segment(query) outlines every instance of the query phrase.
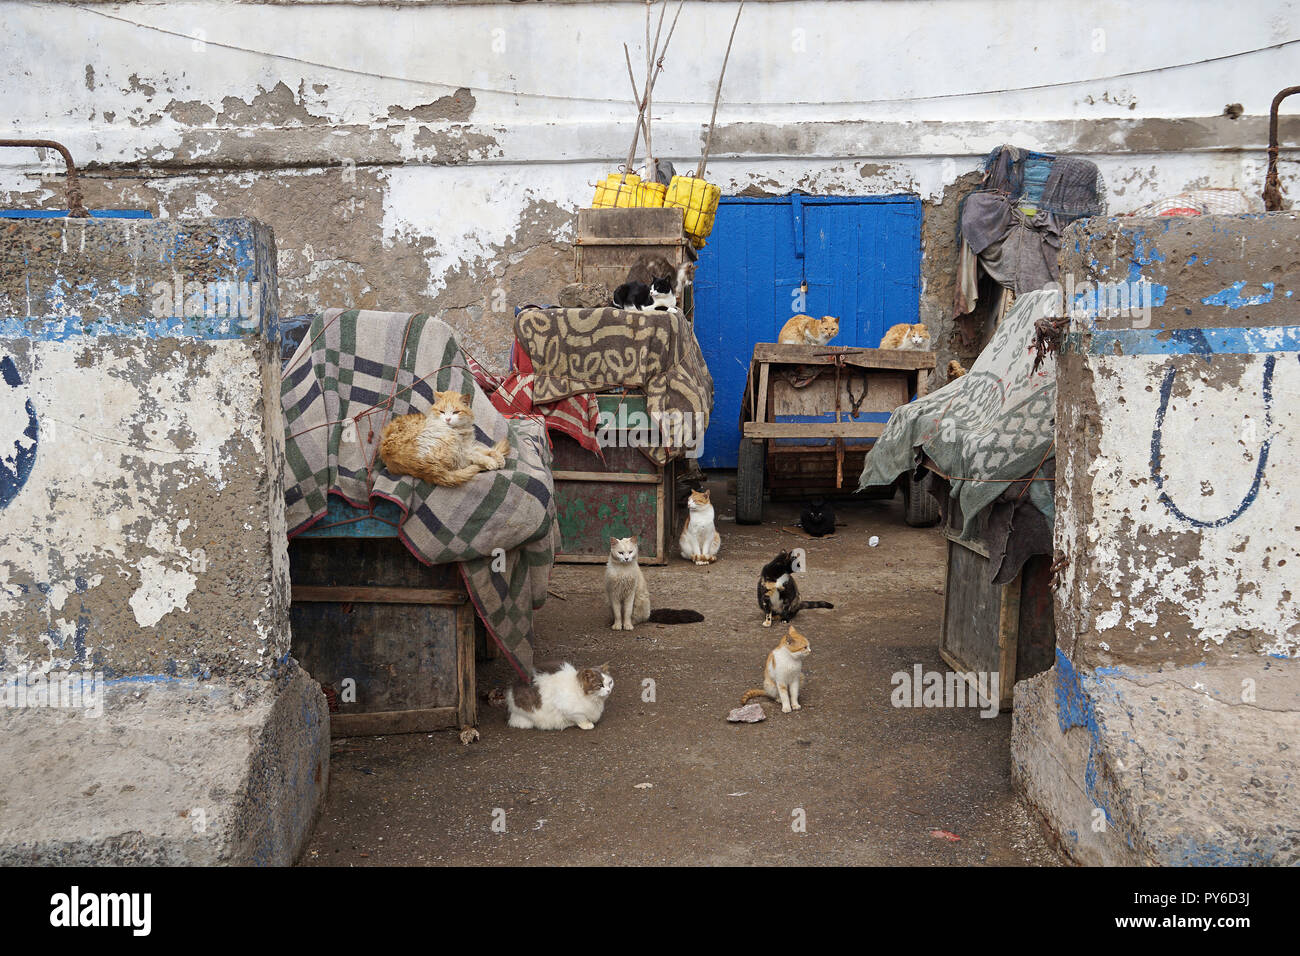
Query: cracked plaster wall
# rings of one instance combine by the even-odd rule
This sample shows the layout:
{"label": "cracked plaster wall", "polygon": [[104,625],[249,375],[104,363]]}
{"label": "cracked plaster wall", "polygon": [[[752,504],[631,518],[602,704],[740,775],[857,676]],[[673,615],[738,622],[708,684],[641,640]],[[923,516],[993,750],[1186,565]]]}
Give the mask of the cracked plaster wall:
{"label": "cracked plaster wall", "polygon": [[[249,216],[272,224],[278,241],[282,314],[293,315],[333,305],[440,312],[488,365],[505,366],[514,305],[550,299],[571,274],[573,213],[591,200],[591,184],[625,158],[631,131],[628,81],[619,48],[627,40],[636,63],[644,30],[641,5],[634,3],[208,3],[0,3],[5,23],[2,135],[56,138],[85,166],[88,206],[146,208],[159,217]],[[1087,156],[1101,164],[1115,213],[1193,186],[1261,189],[1268,103],[1295,51],[1290,45],[1223,60],[1223,55],[1275,46],[1300,36],[1296,3],[1272,2],[1260,16],[1225,18],[1208,32],[1171,0],[1129,9],[1096,0],[1056,14],[1029,2],[757,3],[747,6],[730,63],[708,174],[730,195],[918,193],[925,208],[922,316],[936,334],[941,370],[950,356],[972,357],[952,339],[951,311],[957,205],[984,153],[1002,142]],[[655,94],[655,151],[686,170],[699,155],[732,4],[687,2]],[[0,204],[55,209],[64,203],[55,159],[7,151],[0,158]],[[1294,194],[1299,123],[1283,122],[1282,181]],[[1207,59],[1215,61],[1152,74],[1139,71]],[[886,56],[864,36],[894,37]],[[1233,102],[1243,105],[1239,119],[1222,115]]]}

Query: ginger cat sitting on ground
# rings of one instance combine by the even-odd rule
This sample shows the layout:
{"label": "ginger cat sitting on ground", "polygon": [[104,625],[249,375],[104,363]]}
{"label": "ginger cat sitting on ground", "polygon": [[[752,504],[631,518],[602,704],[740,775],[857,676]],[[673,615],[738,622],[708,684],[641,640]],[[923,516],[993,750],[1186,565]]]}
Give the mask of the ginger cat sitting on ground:
{"label": "ginger cat sitting on ground", "polygon": [[930,349],[930,332],[923,322],[912,324],[902,323],[893,326],[886,332],[880,344],[880,349],[917,350],[926,351]]}
{"label": "ginger cat sitting on ground", "polygon": [[806,638],[791,625],[787,633],[775,649],[769,653],[765,662],[763,688],[749,690],[742,697],[742,706],[754,698],[765,696],[780,702],[784,713],[789,713],[793,710],[800,710],[799,693],[802,676],[802,661],[810,652],[810,645]]}
{"label": "ginger cat sitting on ground", "polygon": [[489,448],[475,442],[473,413],[468,399],[457,391],[435,392],[435,403],[426,414],[414,413],[393,418],[382,431],[379,453],[388,471],[395,475],[409,475],[439,486],[452,487],[461,485],[480,472],[501,469],[511,449],[507,438]]}
{"label": "ginger cat sitting on ground", "polygon": [[825,316],[820,319],[815,319],[808,315],[801,314],[794,316],[784,324],[778,336],[778,344],[825,345],[839,332],[839,318],[832,316]]}

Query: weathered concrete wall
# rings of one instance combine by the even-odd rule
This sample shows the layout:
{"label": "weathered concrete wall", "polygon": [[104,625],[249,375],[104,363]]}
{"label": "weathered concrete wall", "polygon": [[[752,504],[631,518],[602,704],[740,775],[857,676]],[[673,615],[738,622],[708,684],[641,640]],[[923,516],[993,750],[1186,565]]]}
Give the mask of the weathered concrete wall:
{"label": "weathered concrete wall", "polygon": [[1056,591],[1057,664],[1016,688],[1012,754],[1017,783],[1078,861],[1096,863],[1213,864],[1296,863],[1300,858],[1300,608],[1296,586],[1300,539],[1293,485],[1300,459],[1300,214],[1279,213],[1236,217],[1086,220],[1068,229],[1060,255],[1066,302],[1077,305],[1058,365],[1056,551],[1067,560]]}
{"label": "weathered concrete wall", "polygon": [[1145,279],[1153,306],[1077,328],[1058,368],[1058,553],[1070,557],[1057,592],[1058,644],[1078,666],[1187,664],[1271,654],[1291,658],[1300,653],[1300,533],[1297,529],[1294,482],[1300,463],[1300,214],[1258,216],[1086,221],[1067,232],[1061,257],[1062,276],[1122,289]]}
{"label": "weathered concrete wall", "polygon": [[[513,305],[549,298],[570,275],[572,214],[590,201],[593,183],[625,158],[632,131],[629,86],[620,48],[627,41],[637,61],[644,34],[643,4],[622,2],[533,3],[359,2],[32,4],[5,1],[0,130],[64,140],[90,169],[86,189],[89,205],[145,207],[162,216],[252,216],[274,224],[279,244],[281,311],[292,315],[331,305],[442,312],[481,359],[500,367],[506,360]],[[1218,18],[1212,31],[1174,0],[1123,6],[1096,0],[1059,9],[1026,2],[908,0],[846,4],[797,0],[747,4],[730,61],[709,172],[728,194],[781,194],[796,188],[831,195],[917,193],[925,204],[922,318],[935,330],[942,368],[951,354],[951,277],[955,264],[955,206],[986,151],[1004,142],[1088,156],[1101,164],[1116,213],[1191,186],[1239,187],[1256,196],[1262,186],[1267,105],[1293,55],[1297,4],[1278,0],[1257,16]],[[692,169],[700,153],[733,4],[694,0],[685,6],[656,93],[654,141],[660,156]],[[59,207],[56,167],[7,150],[0,160],[0,203]],[[1294,195],[1300,123],[1284,119],[1282,179]],[[884,55],[865,37],[896,36],[899,54]]]}
{"label": "weathered concrete wall", "polygon": [[[265,676],[289,650],[287,556],[280,485],[283,460],[277,347],[261,326],[275,321],[274,241],[268,229],[245,222],[21,220],[0,226],[0,354],[7,355],[21,384],[4,390],[5,421],[27,421],[15,413],[29,402],[36,419],[35,461],[25,482],[0,513],[0,669],[93,666],[111,677],[120,675]],[[236,316],[205,315],[207,289],[231,289]]]}
{"label": "weathered concrete wall", "polygon": [[0,697],[0,763],[27,768],[0,781],[0,863],[289,863],[305,841],[328,774],[328,713],[321,691],[290,658],[289,587],[282,479],[284,464],[276,306],[275,244],[269,227],[245,220],[0,220]]}

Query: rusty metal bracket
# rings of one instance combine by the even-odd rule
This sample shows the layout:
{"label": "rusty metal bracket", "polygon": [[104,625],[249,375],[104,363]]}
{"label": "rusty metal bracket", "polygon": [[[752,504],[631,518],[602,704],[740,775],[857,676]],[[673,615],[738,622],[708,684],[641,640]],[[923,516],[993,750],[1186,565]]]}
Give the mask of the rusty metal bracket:
{"label": "rusty metal bracket", "polygon": [[58,151],[64,159],[66,167],[66,188],[70,218],[88,218],[89,214],[84,205],[75,164],[69,151],[64,145],[52,140],[28,139],[0,139],[0,147],[49,148]]}
{"label": "rusty metal bracket", "polygon": [[1278,114],[1281,102],[1286,98],[1300,92],[1300,85],[1282,89],[1272,100],[1270,115],[1268,158],[1268,167],[1265,185],[1262,195],[1266,211],[1282,211],[1282,196],[1278,179],[1277,164],[1279,148]]}

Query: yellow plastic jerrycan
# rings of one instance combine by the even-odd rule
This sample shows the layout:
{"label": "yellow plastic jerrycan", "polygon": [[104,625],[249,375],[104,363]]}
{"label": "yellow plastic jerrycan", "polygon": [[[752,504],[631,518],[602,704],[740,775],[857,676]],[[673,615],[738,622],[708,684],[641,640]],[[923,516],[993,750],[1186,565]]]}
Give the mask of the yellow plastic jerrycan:
{"label": "yellow plastic jerrycan", "polygon": [[702,247],[713,228],[721,192],[720,187],[691,176],[673,176],[663,205],[681,207],[683,211],[684,229],[696,248]]}
{"label": "yellow plastic jerrycan", "polygon": [[605,181],[597,183],[593,204],[593,208],[632,207],[636,205],[636,191],[642,180],[637,174],[629,173],[624,176],[616,173],[609,175]]}

